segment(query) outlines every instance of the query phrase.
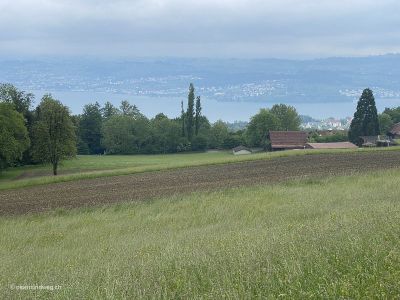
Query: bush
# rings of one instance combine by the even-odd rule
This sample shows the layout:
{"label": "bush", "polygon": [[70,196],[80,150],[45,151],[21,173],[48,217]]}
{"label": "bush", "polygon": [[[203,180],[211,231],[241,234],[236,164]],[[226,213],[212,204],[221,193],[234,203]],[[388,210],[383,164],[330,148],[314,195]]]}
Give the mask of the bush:
{"label": "bush", "polygon": [[208,143],[208,142],[206,137],[202,135],[198,135],[193,138],[191,145],[191,149],[194,151],[203,151],[207,149]]}
{"label": "bush", "polygon": [[313,135],[313,138],[315,142],[320,143],[339,142],[345,142],[349,140],[347,132],[337,132],[331,135],[321,136],[316,135],[318,134]]}

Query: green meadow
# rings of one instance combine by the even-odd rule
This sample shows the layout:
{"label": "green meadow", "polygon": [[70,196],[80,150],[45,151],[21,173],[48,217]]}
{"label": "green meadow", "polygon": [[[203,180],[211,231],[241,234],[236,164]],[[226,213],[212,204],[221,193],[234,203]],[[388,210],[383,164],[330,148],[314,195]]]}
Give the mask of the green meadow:
{"label": "green meadow", "polygon": [[[44,214],[0,218],[0,298],[103,299],[231,299],[268,298],[297,299],[315,298],[324,299],[354,299],[367,298],[394,299],[400,297],[400,200],[399,195],[400,169],[363,175],[294,181],[279,185],[248,187],[183,195],[138,203],[127,203],[99,208],[62,210]],[[16,290],[15,285],[60,285],[60,290],[48,291]],[[86,159],[85,163],[97,165],[96,158]],[[115,166],[110,157],[109,166]],[[79,163],[71,161],[69,166]]]}

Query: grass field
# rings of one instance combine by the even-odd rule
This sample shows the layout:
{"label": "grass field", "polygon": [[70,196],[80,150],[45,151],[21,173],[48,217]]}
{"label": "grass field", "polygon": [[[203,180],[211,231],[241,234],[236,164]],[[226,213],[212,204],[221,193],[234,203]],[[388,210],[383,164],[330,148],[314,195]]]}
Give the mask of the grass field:
{"label": "grass field", "polygon": [[[280,185],[236,188],[160,199],[149,202],[120,204],[109,207],[65,211],[61,210],[46,214],[0,218],[0,255],[2,259],[0,266],[0,298],[100,299],[171,298],[175,299],[266,298],[300,299],[311,298],[400,298],[400,205],[398,188],[400,184],[400,169],[364,175],[288,182]],[[60,285],[62,289],[54,291],[25,291],[9,288],[13,285],[36,285]]]}
{"label": "grass field", "polygon": [[280,157],[317,154],[324,153],[360,152],[371,151],[393,151],[400,150],[400,146],[396,147],[382,148],[331,150],[298,150],[278,152],[258,153],[250,155],[239,156],[235,156],[230,152],[191,153],[181,154],[151,155],[111,156],[78,156],[74,159],[64,161],[60,169],[58,176],[51,176],[51,166],[28,166],[13,168],[7,170],[0,174],[0,190],[45,184],[51,183],[77,180],[87,178],[94,178],[118,175],[124,175],[144,172],[195,166],[221,164],[255,160],[270,159]]}

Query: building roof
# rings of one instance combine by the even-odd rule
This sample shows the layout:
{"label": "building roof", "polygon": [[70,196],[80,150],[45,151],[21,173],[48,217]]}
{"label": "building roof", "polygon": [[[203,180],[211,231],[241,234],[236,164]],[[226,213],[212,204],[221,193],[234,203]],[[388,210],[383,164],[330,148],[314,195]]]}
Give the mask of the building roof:
{"label": "building roof", "polygon": [[306,146],[307,140],[307,133],[302,131],[270,131],[270,135],[271,147],[277,149],[296,149],[303,148]]}
{"label": "building roof", "polygon": [[238,146],[232,149],[234,153],[235,152],[243,151],[243,150],[251,152],[251,149],[250,149],[246,147],[241,145],[242,146]]}
{"label": "building roof", "polygon": [[390,134],[395,135],[400,135],[400,123],[395,123],[397,124],[394,124],[390,131]]}
{"label": "building roof", "polygon": [[350,142],[332,142],[330,143],[308,143],[307,145],[313,149],[349,149],[356,148],[358,147],[354,144]]}

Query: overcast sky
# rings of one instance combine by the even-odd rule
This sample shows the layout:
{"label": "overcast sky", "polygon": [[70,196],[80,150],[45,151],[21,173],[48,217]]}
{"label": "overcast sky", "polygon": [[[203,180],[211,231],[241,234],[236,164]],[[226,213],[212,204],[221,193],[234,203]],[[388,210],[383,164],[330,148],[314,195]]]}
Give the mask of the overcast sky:
{"label": "overcast sky", "polygon": [[205,57],[249,57],[308,58],[334,56],[357,56],[400,52],[400,0],[195,0],[0,0],[0,55],[87,55],[113,57],[172,56]]}

